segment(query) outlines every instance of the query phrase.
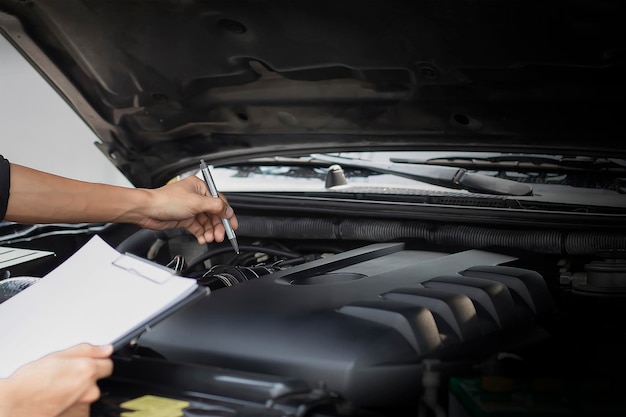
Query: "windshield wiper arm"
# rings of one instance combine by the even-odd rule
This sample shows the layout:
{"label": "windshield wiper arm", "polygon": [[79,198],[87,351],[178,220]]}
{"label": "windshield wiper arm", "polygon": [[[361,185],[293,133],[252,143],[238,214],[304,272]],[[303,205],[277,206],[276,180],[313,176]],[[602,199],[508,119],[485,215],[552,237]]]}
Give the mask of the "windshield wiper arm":
{"label": "windshield wiper arm", "polygon": [[421,164],[381,163],[355,159],[339,157],[323,154],[312,154],[311,157],[318,160],[346,166],[368,169],[375,172],[392,174],[447,188],[464,189],[468,191],[487,194],[522,196],[532,195],[532,189],[530,185],[506,179],[475,173],[471,173],[462,168]]}

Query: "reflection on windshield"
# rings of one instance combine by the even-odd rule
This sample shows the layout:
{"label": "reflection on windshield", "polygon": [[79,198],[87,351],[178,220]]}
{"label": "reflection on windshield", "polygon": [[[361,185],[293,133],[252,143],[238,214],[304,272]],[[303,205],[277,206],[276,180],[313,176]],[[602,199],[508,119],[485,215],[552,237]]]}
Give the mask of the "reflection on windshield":
{"label": "reflection on windshield", "polygon": [[[224,192],[238,192],[242,191],[257,192],[267,191],[296,192],[312,191],[319,192],[328,191],[326,184],[327,169],[300,167],[268,166],[214,167],[212,171],[215,180],[220,186],[220,190]],[[344,168],[344,174],[348,184],[345,188],[363,187],[387,189],[398,188],[446,191],[446,188],[418,182],[408,179],[391,175],[368,172],[361,170],[352,170]],[[341,186],[332,189],[340,192]]]}
{"label": "reflection on windshield", "polygon": [[[294,161],[294,158],[280,158],[281,165],[268,165],[267,159],[263,159],[263,164],[255,165],[246,165],[211,168],[217,181],[220,185],[220,190],[236,192],[249,192],[276,191],[289,192],[312,191],[329,191],[325,186],[328,168],[314,165],[289,166],[287,161]],[[345,167],[343,169],[348,185],[342,189],[366,188],[370,191],[376,188],[382,193],[388,194],[394,190],[400,194],[404,194],[403,190],[421,190],[430,192],[435,191],[446,192],[447,188],[392,175]],[[417,158],[425,160],[443,157],[450,154],[439,152],[396,152],[344,152],[332,154],[337,156],[368,161],[389,163],[392,158]],[[471,154],[477,157],[490,157],[500,154],[481,152]],[[311,161],[311,157],[307,155],[298,159],[303,162]],[[335,187],[332,191],[341,191],[342,187]],[[454,190],[459,193],[463,190]]]}
{"label": "reflection on windshield", "polygon": [[[603,203],[626,208],[626,162],[608,158],[568,157],[557,155],[501,153],[491,152],[397,152],[345,152],[328,154],[340,158],[381,163],[400,163],[408,165],[451,166],[473,173],[530,184],[535,192],[532,200],[567,201],[589,201],[593,198],[599,198]],[[412,195],[440,193],[468,194],[464,190],[449,188],[390,174],[377,172],[363,167],[350,167],[347,163],[342,166],[347,185],[326,188],[326,179],[331,163],[316,159],[310,155],[299,157],[260,158],[226,166],[213,167],[212,171],[222,192],[333,192]],[[198,174],[192,170],[191,175]]]}

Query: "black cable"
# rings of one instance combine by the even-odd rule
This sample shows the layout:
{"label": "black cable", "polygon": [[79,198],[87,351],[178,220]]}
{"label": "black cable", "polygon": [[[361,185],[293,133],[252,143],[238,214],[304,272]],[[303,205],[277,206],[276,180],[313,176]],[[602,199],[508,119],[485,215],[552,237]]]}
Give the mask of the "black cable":
{"label": "black cable", "polygon": [[[270,248],[266,248],[253,245],[241,245],[239,248],[241,252],[247,251],[252,252],[259,252],[277,256],[281,256],[290,259],[300,258],[302,254]],[[188,266],[182,272],[183,276],[189,273],[200,264],[214,256],[232,251],[232,247],[221,247],[202,254],[189,262]]]}

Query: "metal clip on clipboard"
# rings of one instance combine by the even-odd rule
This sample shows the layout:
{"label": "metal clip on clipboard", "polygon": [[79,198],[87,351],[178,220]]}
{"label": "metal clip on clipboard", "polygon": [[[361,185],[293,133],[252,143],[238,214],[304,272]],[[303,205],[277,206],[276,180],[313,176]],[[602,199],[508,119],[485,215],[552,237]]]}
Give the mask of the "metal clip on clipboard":
{"label": "metal clip on clipboard", "polygon": [[155,282],[155,283],[162,284],[164,283],[176,273],[174,271],[166,267],[129,253],[126,253],[121,255],[111,263],[115,266],[123,269],[135,275],[137,275]]}

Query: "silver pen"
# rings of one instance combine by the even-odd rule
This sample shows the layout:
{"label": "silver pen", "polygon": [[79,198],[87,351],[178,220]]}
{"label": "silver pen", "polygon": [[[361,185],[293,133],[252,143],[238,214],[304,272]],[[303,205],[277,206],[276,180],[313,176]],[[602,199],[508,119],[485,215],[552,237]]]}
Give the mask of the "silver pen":
{"label": "silver pen", "polygon": [[[207,186],[212,197],[219,198],[219,195],[213,179],[211,174],[207,165],[203,159],[201,159],[200,164],[200,168],[205,182]],[[240,254],[238,243],[234,232],[227,218],[222,218],[222,223],[225,229],[226,234],[232,246],[237,254]]]}

